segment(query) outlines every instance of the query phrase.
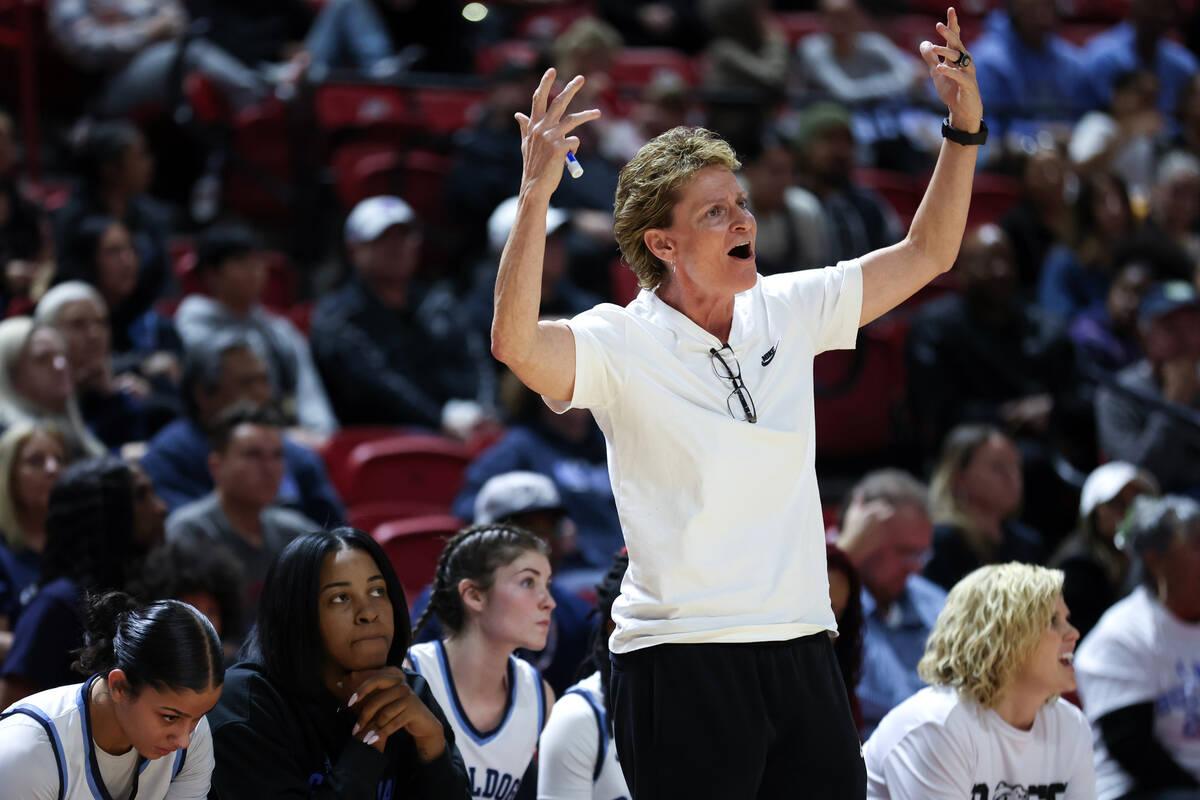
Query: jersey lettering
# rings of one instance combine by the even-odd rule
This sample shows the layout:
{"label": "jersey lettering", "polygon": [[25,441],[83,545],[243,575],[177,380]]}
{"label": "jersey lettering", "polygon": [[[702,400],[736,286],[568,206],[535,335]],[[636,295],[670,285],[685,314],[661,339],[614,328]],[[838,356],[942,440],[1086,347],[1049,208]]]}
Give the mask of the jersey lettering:
{"label": "jersey lettering", "polygon": [[482,798],[493,798],[497,800],[514,800],[522,781],[507,773],[500,773],[497,769],[488,768],[485,773],[482,787],[476,780],[476,767],[468,767],[468,775],[472,790],[472,796]]}

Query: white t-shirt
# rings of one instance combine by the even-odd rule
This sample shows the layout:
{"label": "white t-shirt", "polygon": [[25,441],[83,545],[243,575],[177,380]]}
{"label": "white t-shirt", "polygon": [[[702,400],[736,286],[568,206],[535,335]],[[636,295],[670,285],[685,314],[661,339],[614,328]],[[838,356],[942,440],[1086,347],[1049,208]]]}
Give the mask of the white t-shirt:
{"label": "white t-shirt", "polygon": [[862,304],[862,273],[858,260],[831,267],[759,278],[752,288],[735,296],[730,342],[757,412],[757,424],[734,420],[726,406],[733,387],[715,373],[710,351],[725,344],[645,289],[625,308],[606,303],[570,319],[577,354],[574,393],[570,404],[550,403],[555,410],[573,407],[590,409],[607,440],[610,477],[630,560],[612,615],[617,627],[609,643],[614,652],[623,653],[663,643],[780,641],[836,628],[828,594],[823,525],[815,469],[812,357],[826,350],[855,346]]}
{"label": "white t-shirt", "polygon": [[546,700],[541,675],[535,667],[522,659],[510,656],[508,662],[509,695],[503,717],[498,726],[489,731],[479,731],[471,722],[458,696],[443,643],[436,640],[414,645],[408,651],[409,660],[415,671],[426,679],[435,698],[445,713],[454,731],[457,745],[467,770],[473,796],[509,800],[515,799],[525,773],[537,749],[539,736],[546,719]]}
{"label": "white t-shirt", "polygon": [[568,689],[552,708],[539,746],[538,800],[629,800],[630,793],[617,758],[615,745],[608,729],[600,675],[598,671]]}
{"label": "white t-shirt", "polygon": [[[60,787],[65,783],[64,799],[69,800],[93,800],[104,795],[92,787],[104,786],[112,800],[125,800],[132,792],[134,773],[141,762],[136,751],[114,757],[95,745],[90,730],[90,720],[84,702],[90,681],[84,683],[50,689],[23,699],[6,710],[23,709],[35,715],[41,722],[25,713],[15,713],[0,721],[0,796],[33,800],[58,800]],[[190,738],[188,748],[145,763],[138,775],[137,800],[200,800],[207,797],[214,761],[208,721],[202,718]],[[66,775],[60,774],[60,762]]]}
{"label": "white t-shirt", "polygon": [[1133,788],[1131,779],[1108,753],[1099,730],[1098,719],[1115,710],[1152,701],[1155,705],[1154,733],[1162,745],[1182,767],[1200,780],[1200,625],[1180,622],[1144,587],[1140,587],[1110,608],[1080,645],[1074,660],[1084,709],[1094,728],[1097,789],[1099,800],[1119,797]]}
{"label": "white t-shirt", "polygon": [[1081,800],[1095,800],[1090,734],[1086,719],[1076,707],[1061,699],[1040,709],[1029,732],[1008,724],[994,711],[960,698],[952,688],[928,687],[909,698],[886,715],[865,746],[868,800]]}

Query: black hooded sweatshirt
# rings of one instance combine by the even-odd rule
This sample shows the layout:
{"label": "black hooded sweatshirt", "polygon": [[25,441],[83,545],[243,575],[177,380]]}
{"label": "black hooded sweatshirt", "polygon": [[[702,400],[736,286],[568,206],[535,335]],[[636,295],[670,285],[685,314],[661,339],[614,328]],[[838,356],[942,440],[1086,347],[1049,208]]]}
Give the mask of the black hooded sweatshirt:
{"label": "black hooded sweatshirt", "polygon": [[408,685],[443,725],[446,742],[445,752],[426,765],[419,761],[414,741],[404,729],[390,735],[383,754],[350,735],[358,714],[345,709],[327,690],[315,698],[279,690],[257,664],[242,661],[227,672],[220,702],[207,716],[212,731],[215,761],[210,800],[263,800],[267,798],[336,798],[343,800],[468,800],[470,793],[464,763],[455,745],[453,731],[423,678],[405,669]]}

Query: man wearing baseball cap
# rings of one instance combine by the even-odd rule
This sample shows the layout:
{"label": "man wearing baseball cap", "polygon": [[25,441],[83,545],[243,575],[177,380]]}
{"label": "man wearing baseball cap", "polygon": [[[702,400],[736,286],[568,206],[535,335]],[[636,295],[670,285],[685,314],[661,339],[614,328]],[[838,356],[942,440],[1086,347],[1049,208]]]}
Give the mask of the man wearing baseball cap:
{"label": "man wearing baseball cap", "polygon": [[[558,489],[549,477],[533,471],[512,471],[494,476],[485,483],[476,497],[474,524],[505,522],[525,528],[545,540],[550,548],[550,562],[555,578],[562,561],[574,548],[574,525],[566,515]],[[556,580],[550,584],[550,592],[557,605],[551,613],[551,628],[545,649],[537,653],[517,652],[536,666],[559,695],[575,681],[577,670],[588,650],[591,631],[591,606],[578,595],[566,589]],[[441,631],[434,618],[417,635],[417,641],[429,641],[440,636]],[[416,620],[428,602],[431,588],[427,586],[415,600],[412,615]]]}
{"label": "man wearing baseball cap", "polygon": [[346,425],[391,424],[415,425],[465,436],[486,416],[494,397],[494,377],[487,344],[469,330],[457,300],[449,288],[419,280],[418,273],[422,235],[419,222],[411,207],[398,196],[375,196],[358,203],[346,220],[344,238],[354,273],[343,287],[319,301],[314,311],[311,336],[315,356],[340,420]]}
{"label": "man wearing baseball cap", "polygon": [[1200,496],[1200,297],[1192,285],[1181,280],[1156,283],[1143,296],[1139,306],[1138,322],[1145,358],[1119,373],[1115,385],[1102,387],[1097,395],[1097,424],[1101,448],[1107,456],[1146,468],[1161,482],[1164,491]]}

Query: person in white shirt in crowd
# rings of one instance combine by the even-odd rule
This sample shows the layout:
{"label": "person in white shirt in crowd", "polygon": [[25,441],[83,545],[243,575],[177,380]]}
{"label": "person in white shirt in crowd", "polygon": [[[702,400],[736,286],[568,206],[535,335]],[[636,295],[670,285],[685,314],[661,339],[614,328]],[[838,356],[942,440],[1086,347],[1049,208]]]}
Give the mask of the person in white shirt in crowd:
{"label": "person in white shirt in crowd", "polygon": [[623,551],[616,556],[609,571],[596,587],[598,612],[590,656],[583,667],[594,666],[596,670],[568,689],[552,708],[540,741],[538,763],[538,800],[629,800],[630,793],[618,762],[612,727],[612,700],[607,688],[611,667],[607,642],[615,627],[611,615],[612,605],[620,593],[620,586],[628,565],[628,555]]}
{"label": "person in white shirt in crowd", "polygon": [[88,627],[76,668],[92,676],[82,683],[57,687],[27,697],[0,713],[0,795],[27,800],[140,798],[147,800],[201,800],[208,795],[214,762],[210,731],[206,717],[221,695],[225,672],[220,640],[208,619],[187,603],[167,599],[143,607],[121,591],[94,596],[87,609]]}
{"label": "person in white shirt in crowd", "polygon": [[1062,598],[1063,575],[1059,571],[1014,562],[978,568],[953,587],[929,640],[918,670],[929,685],[887,714],[865,746],[869,800],[996,800],[1014,798],[1053,800],[1095,800],[1089,726],[1081,711],[1059,696],[1076,688],[1072,657],[1079,633],[1068,622],[1069,611]]}
{"label": "person in white shirt in crowd", "polygon": [[1095,733],[1096,797],[1100,800],[1181,800],[1200,797],[1200,505],[1188,498],[1168,495],[1162,498],[1140,497],[1135,500],[1119,533],[1142,579],[1141,585],[1107,611],[1081,645],[1077,658],[1080,698]]}
{"label": "person in white shirt in crowd", "polygon": [[556,409],[590,408],[608,442],[609,467],[631,563],[614,610],[614,728],[621,766],[634,796],[774,797],[795,793],[798,779],[807,798],[862,798],[865,774],[844,684],[826,631],[837,629],[830,605],[815,462],[811,358],[823,350],[853,347],[859,328],[897,305],[953,264],[965,225],[978,145],[986,134],[973,64],[963,49],[955,10],[936,29],[949,47],[922,42],[921,53],[950,112],[940,159],[908,236],[897,244],[826,269],[758,277],[754,255],[756,224],[734,172],[740,166],[730,147],[709,130],[676,128],[650,141],[621,172],[615,199],[615,235],[644,289],[627,308],[603,304],[568,321],[538,320],[546,211],[561,178],[566,155],[580,146],[571,130],[599,116],[597,109],[565,114],[583,79],[575,76],[551,104],[555,70],[545,72],[528,114],[519,114],[524,164],[518,211],[498,272],[491,352]]}

